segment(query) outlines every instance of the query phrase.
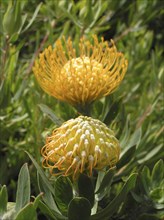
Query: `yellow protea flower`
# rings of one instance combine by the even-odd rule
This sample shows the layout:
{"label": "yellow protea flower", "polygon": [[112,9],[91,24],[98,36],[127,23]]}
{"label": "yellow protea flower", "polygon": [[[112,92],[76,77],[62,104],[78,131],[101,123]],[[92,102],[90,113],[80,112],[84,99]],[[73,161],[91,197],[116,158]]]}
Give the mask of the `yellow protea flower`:
{"label": "yellow protea flower", "polygon": [[92,173],[92,170],[101,170],[107,167],[112,167],[116,164],[119,159],[120,151],[119,141],[115,137],[113,131],[108,128],[105,124],[98,120],[85,116],[81,116],[75,119],[72,119],[66,122],[60,127],[54,130],[52,136],[48,137],[46,141],[46,145],[43,147],[41,152],[44,158],[43,161],[43,167],[49,168],[52,175],[61,175],[67,176],[71,175],[75,180],[79,174],[84,172],[91,177]]}
{"label": "yellow protea flower", "polygon": [[123,54],[117,51],[113,41],[111,40],[112,45],[110,48],[108,42],[101,39],[101,42],[99,42],[96,36],[93,36],[93,44],[88,40],[86,40],[83,36],[80,40],[78,49],[76,51],[70,38],[66,42],[65,37],[57,41],[54,49],[50,46],[41,53],[38,60],[36,60],[33,69],[35,75],[39,83],[43,90],[49,94],[60,100],[65,101],[75,106],[80,106],[84,107],[92,102],[96,99],[107,95],[113,92],[118,86],[122,80],[126,72],[128,63]]}

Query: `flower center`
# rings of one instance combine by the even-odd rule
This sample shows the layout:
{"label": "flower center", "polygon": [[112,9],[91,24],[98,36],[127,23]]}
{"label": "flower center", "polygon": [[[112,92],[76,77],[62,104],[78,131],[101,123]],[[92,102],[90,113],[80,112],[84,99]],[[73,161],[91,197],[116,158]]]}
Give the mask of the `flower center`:
{"label": "flower center", "polygon": [[85,76],[83,75],[89,74],[95,76],[93,75],[99,72],[100,74],[103,68],[102,64],[98,62],[94,59],[92,59],[86,56],[81,56],[83,57],[74,58],[68,61],[64,66],[61,71],[63,75],[65,73],[68,77],[73,76],[71,75],[76,74],[80,76]]}

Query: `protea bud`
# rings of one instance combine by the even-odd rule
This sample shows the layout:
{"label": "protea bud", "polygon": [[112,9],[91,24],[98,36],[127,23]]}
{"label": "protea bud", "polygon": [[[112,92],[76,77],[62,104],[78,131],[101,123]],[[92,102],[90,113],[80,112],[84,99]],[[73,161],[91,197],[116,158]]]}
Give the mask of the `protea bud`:
{"label": "protea bud", "polygon": [[107,167],[112,167],[116,164],[119,159],[120,149],[118,140],[115,137],[113,131],[108,128],[105,124],[98,120],[85,116],[81,116],[75,119],[72,119],[66,122],[60,127],[53,131],[52,136],[48,137],[46,141],[46,145],[42,149],[42,154],[44,158],[43,162],[43,166],[50,168],[51,174],[54,175],[59,175],[61,174],[67,176],[72,175],[75,180],[79,173],[85,172],[89,176],[91,176],[93,170],[101,170]]}

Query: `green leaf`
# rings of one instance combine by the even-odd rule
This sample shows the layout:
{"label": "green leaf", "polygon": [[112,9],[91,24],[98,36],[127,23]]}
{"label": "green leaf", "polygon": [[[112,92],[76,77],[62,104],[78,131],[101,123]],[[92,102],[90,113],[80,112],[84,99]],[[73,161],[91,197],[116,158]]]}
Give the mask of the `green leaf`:
{"label": "green leaf", "polygon": [[148,167],[146,166],[144,166],[143,170],[142,168],[141,176],[141,180],[143,185],[144,190],[148,196],[149,193],[149,191],[151,184],[151,180],[150,171]]}
{"label": "green leaf", "polygon": [[94,190],[93,185],[91,179],[92,178],[90,178],[86,175],[84,174],[80,174],[78,181],[79,196],[88,199],[91,205],[92,208],[94,204]]}
{"label": "green leaf", "polygon": [[26,219],[33,220],[37,220],[37,214],[35,209],[32,203],[28,203],[30,204],[27,204],[24,208],[20,210],[15,219],[16,220],[28,220]]}
{"label": "green leaf", "polygon": [[77,197],[73,199],[72,200],[69,205],[68,210],[68,219],[71,220],[89,220],[90,218],[91,211],[91,207],[90,202],[85,198],[81,197]]}
{"label": "green leaf", "polygon": [[108,171],[105,175],[103,179],[99,188],[95,193],[99,195],[96,195],[96,198],[98,201],[102,199],[108,191],[110,188],[113,178],[114,175],[116,171],[116,167],[114,167],[108,170]]}
{"label": "green leaf", "polygon": [[41,6],[43,3],[41,2],[36,8],[34,13],[31,19],[28,24],[24,29],[22,32],[24,32],[31,26],[37,15],[39,11]]}
{"label": "green leaf", "polygon": [[44,193],[43,198],[44,201],[49,207],[50,208],[56,212],[59,213],[59,211],[57,207],[51,192],[48,187],[43,180],[41,176],[37,173],[37,176],[38,184],[40,192],[43,192]]}
{"label": "green leaf", "polygon": [[117,99],[119,100],[114,101],[113,95],[112,97],[111,95],[106,97],[105,96],[105,100],[103,106],[102,112],[100,116],[100,120],[104,122],[106,124],[110,124],[111,121],[116,117],[118,113],[119,107],[121,100],[121,98]]}
{"label": "green leaf", "polygon": [[144,163],[152,158],[158,153],[159,153],[159,151],[163,148],[163,144],[162,144],[158,146],[154,148],[152,148],[154,149],[147,153],[147,155],[145,157],[137,161],[140,165],[141,164]]}
{"label": "green leaf", "polygon": [[137,129],[131,137],[127,145],[122,152],[123,155],[128,149],[129,149],[134,146],[136,146],[136,148],[137,148],[140,142],[142,133],[141,127],[138,129]]}
{"label": "green leaf", "polygon": [[62,7],[59,6],[59,7],[64,13],[77,27],[82,28],[82,26],[80,22],[79,21],[76,16],[69,12],[66,8]]}
{"label": "green leaf", "polygon": [[158,209],[164,209],[164,184],[163,186],[156,188],[150,191],[150,198],[155,202],[159,204],[155,204],[155,208]]}
{"label": "green leaf", "polygon": [[16,198],[16,204],[15,208],[16,212],[20,211],[26,204],[30,202],[30,179],[28,167],[26,162],[22,167],[19,174],[18,181],[17,191]]}
{"label": "green leaf", "polygon": [[152,179],[151,177],[153,187],[156,187],[160,185],[158,184],[160,184],[164,177],[164,166],[163,161],[162,159],[158,161],[155,165],[152,172]]}
{"label": "green leaf", "polygon": [[40,200],[38,206],[42,213],[45,214],[45,215],[50,217],[51,219],[58,220],[53,214],[53,213],[49,207],[41,201]]}
{"label": "green leaf", "polygon": [[130,121],[130,117],[128,114],[127,118],[126,123],[122,132],[122,134],[120,140],[120,144],[121,148],[124,148],[122,149],[126,148],[127,143],[129,139],[130,131],[129,127]]}
{"label": "green leaf", "polygon": [[92,7],[92,2],[87,0],[86,0],[86,4],[87,8],[86,6],[87,10],[87,13],[84,22],[85,20],[86,25],[89,26],[89,25],[93,20],[94,17]]}
{"label": "green leaf", "polygon": [[92,216],[91,217],[90,219],[93,220],[97,220],[104,219],[108,217],[109,219],[119,208],[119,207],[121,204],[125,199],[127,195],[130,191],[130,190],[134,188],[136,180],[137,174],[133,173],[135,174],[133,174],[129,177],[127,181],[124,185],[122,189],[118,195],[106,206],[103,210]]}
{"label": "green leaf", "polygon": [[9,1],[8,7],[3,19],[3,26],[4,30],[8,35],[12,36],[12,34],[16,33],[19,29],[21,25],[22,21],[21,10],[20,6],[21,2],[19,1]]}
{"label": "green leaf", "polygon": [[[44,189],[46,189],[46,192],[49,191],[55,196],[55,192],[54,189],[50,183],[48,179],[44,173],[42,169],[38,164],[34,158],[26,151],[25,151],[28,155],[32,161],[38,172],[41,177],[43,183],[41,184],[44,185]],[[59,212],[58,208],[55,206],[57,205],[53,206],[54,212],[57,217],[58,215],[58,218],[61,218],[61,215],[57,213],[59,213]]]}
{"label": "green leaf", "polygon": [[54,192],[54,190],[48,179],[42,169],[38,164],[34,158],[33,158],[31,154],[26,151],[25,151],[29,157],[32,161],[38,172],[42,178],[43,181],[46,186],[47,186],[51,193],[55,195]]}
{"label": "green leaf", "polygon": [[110,109],[105,117],[103,121],[105,124],[110,124],[114,119],[117,115],[119,111],[120,107],[121,101],[119,98],[118,100],[111,104],[110,105]]}
{"label": "green leaf", "polygon": [[100,0],[98,1],[97,2],[97,6],[95,11],[93,11],[94,16],[92,17],[94,18],[93,21],[86,30],[86,34],[87,33],[92,29],[90,28],[94,28],[93,27],[101,14],[102,8],[102,1]]}
{"label": "green leaf", "polygon": [[8,195],[6,186],[5,185],[3,186],[2,187],[0,191],[0,216],[2,216],[7,210]]}
{"label": "green leaf", "polygon": [[43,193],[40,193],[35,199],[33,203],[35,209],[37,209],[39,202],[41,199],[43,195]]}
{"label": "green leaf", "polygon": [[42,112],[46,114],[52,121],[53,122],[57,125],[59,126],[64,122],[61,118],[60,120],[49,107],[43,104],[40,104],[38,105]]}
{"label": "green leaf", "polygon": [[58,220],[68,220],[68,218],[62,215],[56,215],[56,212],[55,212],[49,208],[50,207],[41,201],[40,200],[38,206],[41,211],[41,212],[50,217],[50,219],[53,218],[51,219]]}
{"label": "green leaf", "polygon": [[23,92],[27,86],[28,82],[27,83],[27,79],[24,79],[20,85],[20,86],[18,90],[15,94],[13,98],[12,99],[13,102],[17,101],[22,95]]}
{"label": "green leaf", "polygon": [[70,181],[67,177],[61,176],[59,176],[55,182],[55,199],[61,212],[62,213],[66,216],[67,216],[68,208],[68,206],[73,197],[72,186],[71,182]]}
{"label": "green leaf", "polygon": [[119,169],[123,167],[125,165],[130,162],[130,161],[133,157],[135,153],[136,149],[136,145],[133,146],[125,152],[124,151],[124,155],[123,153],[120,159],[117,164],[117,168]]}

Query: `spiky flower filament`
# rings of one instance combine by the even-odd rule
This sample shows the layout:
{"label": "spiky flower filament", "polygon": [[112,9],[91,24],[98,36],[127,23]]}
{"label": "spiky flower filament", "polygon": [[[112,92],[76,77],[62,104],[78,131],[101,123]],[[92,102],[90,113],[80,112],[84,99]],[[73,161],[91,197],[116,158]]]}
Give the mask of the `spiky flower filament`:
{"label": "spiky flower filament", "polygon": [[[52,175],[56,175],[61,174],[67,176],[72,175],[74,180],[81,173],[86,172],[91,177],[93,169],[97,170],[101,170],[106,167],[112,167],[116,164],[119,159],[120,149],[118,140],[115,137],[113,131],[100,121],[86,116],[81,116],[75,119],[72,119],[66,122],[60,127],[54,130],[52,136],[48,137],[46,141],[46,145],[43,147],[41,152],[43,157],[43,166],[49,168]],[[55,172],[55,169],[61,172]]]}
{"label": "spiky flower filament", "polygon": [[124,57],[122,53],[118,52],[115,46],[113,41],[111,39],[112,47],[109,47],[109,43],[103,40],[103,37],[100,43],[95,35],[93,38],[93,45],[90,41],[83,38],[80,39],[78,51],[74,49],[72,42],[70,38],[67,41],[63,38],[55,43],[55,47],[54,49],[50,46],[41,53],[38,60],[36,60],[33,70],[36,77],[43,90],[49,94],[60,100],[65,101],[75,106],[85,106],[91,103],[96,99],[107,95],[113,92],[118,86],[122,80],[126,72],[128,63]]}

